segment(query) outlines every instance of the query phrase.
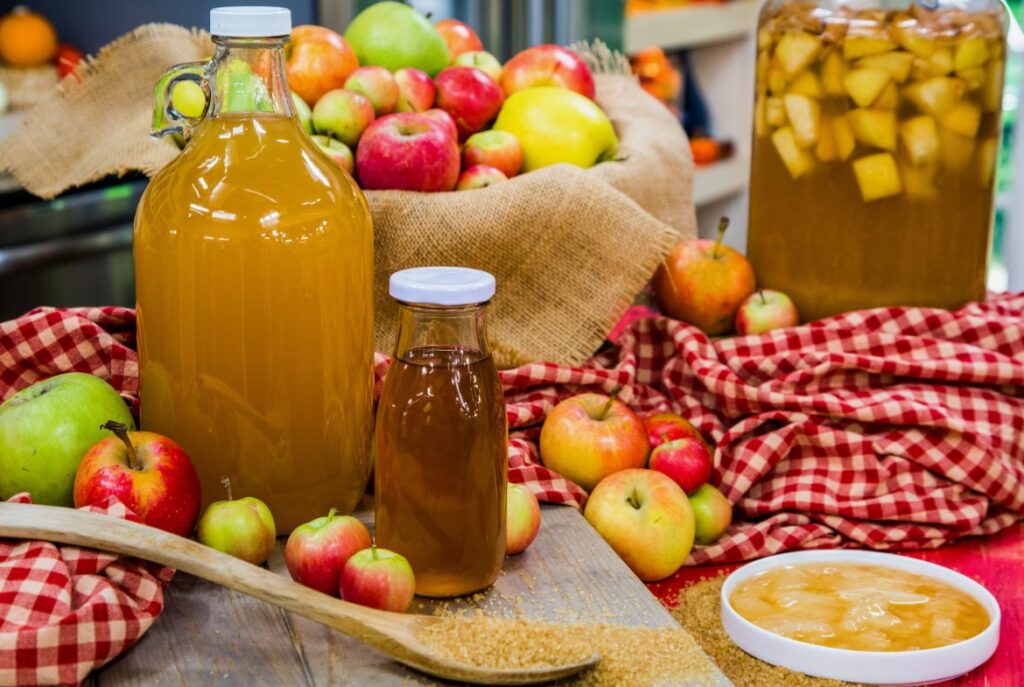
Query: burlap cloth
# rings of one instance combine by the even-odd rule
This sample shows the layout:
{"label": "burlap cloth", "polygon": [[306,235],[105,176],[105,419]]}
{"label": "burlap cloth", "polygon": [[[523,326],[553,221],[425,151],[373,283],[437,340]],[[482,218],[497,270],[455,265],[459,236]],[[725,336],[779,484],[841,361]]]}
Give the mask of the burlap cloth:
{"label": "burlap cloth", "polygon": [[[498,364],[506,368],[537,360],[577,365],[592,355],[676,240],[696,234],[692,197],[693,166],[684,132],[666,108],[645,93],[629,74],[597,73],[597,99],[611,119],[620,139],[618,159],[584,170],[562,164],[525,174],[499,185],[471,192],[426,194],[395,191],[366,192],[375,225],[376,329],[378,350],[389,352],[395,338],[395,308],[387,298],[387,277],[396,270],[417,265],[448,264],[478,267],[496,275],[498,290],[490,318],[490,340]],[[152,176],[179,153],[172,141],[150,139],[153,88],[160,75],[173,64],[209,58],[213,48],[206,34],[165,23],[143,26],[102,49],[35,105],[18,129],[0,145],[0,166],[11,172],[31,193],[50,198],[73,186],[135,169]],[[616,72],[622,63],[606,52],[587,57]]]}

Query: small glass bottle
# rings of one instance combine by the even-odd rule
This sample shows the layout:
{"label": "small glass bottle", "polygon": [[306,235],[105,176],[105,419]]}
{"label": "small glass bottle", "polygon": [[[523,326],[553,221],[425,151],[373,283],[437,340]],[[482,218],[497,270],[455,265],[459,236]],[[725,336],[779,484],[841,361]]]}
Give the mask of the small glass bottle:
{"label": "small glass bottle", "polygon": [[496,289],[493,276],[483,271],[453,267],[424,267],[399,271],[390,277],[390,293],[400,307],[399,329],[392,362],[380,397],[376,428],[376,537],[378,545],[396,551],[409,559],[415,573],[417,594],[436,597],[455,596],[475,592],[492,584],[500,571],[505,549],[505,500],[507,477],[507,418],[502,388],[486,343],[485,310]]}

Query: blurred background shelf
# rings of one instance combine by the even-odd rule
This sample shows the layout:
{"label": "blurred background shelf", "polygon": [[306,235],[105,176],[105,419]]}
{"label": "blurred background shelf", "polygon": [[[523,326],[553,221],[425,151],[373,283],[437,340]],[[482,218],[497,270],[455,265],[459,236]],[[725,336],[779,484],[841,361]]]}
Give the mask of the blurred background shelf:
{"label": "blurred background shelf", "polygon": [[749,176],[749,159],[738,155],[731,158],[709,165],[697,168],[694,183],[694,205],[699,208],[710,203],[722,200],[738,194],[746,189]]}
{"label": "blurred background shelf", "polygon": [[682,49],[745,38],[756,24],[760,0],[733,0],[729,2],[700,2],[672,9],[656,9],[632,14],[626,17],[623,38],[623,47],[628,54],[646,47],[655,45],[667,50]]}

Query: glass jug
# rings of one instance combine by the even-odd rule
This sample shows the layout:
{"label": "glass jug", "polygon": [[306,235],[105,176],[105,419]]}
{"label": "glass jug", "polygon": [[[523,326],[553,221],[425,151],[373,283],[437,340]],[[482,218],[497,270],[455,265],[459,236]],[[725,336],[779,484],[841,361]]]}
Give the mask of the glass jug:
{"label": "glass jug", "polygon": [[399,552],[409,560],[416,577],[416,594],[429,596],[454,596],[475,592],[492,584],[500,571],[505,552],[505,506],[507,475],[507,420],[503,393],[485,338],[485,309],[495,290],[494,276],[477,270],[449,267],[426,267],[400,271],[391,276],[390,292],[400,308],[399,330],[392,363],[381,394],[377,416],[375,485],[377,545]]}
{"label": "glass jug", "polygon": [[[290,35],[290,13],[284,8],[245,7],[211,10],[211,29],[216,50],[210,63],[175,66],[162,80],[163,113],[174,125],[158,133],[192,133],[183,152],[152,179],[137,209],[134,237],[138,313],[142,427],[171,437],[186,449],[201,476],[204,504],[224,497],[220,478],[229,477],[236,493],[260,498],[268,504],[282,533],[335,507],[345,513],[353,509],[364,492],[371,467],[373,364],[372,292],[373,267],[373,225],[364,198],[353,180],[321,152],[296,119],[286,80],[282,50]],[[175,110],[169,94],[184,79],[200,84],[209,98],[204,116],[190,120]]]}
{"label": "glass jug", "polygon": [[954,308],[984,296],[994,197],[993,179],[998,156],[1005,55],[1006,17],[999,0],[881,0],[874,2],[771,0],[762,9],[759,22],[748,249],[760,286],[784,291],[794,299],[805,321],[851,310],[876,306],[909,305]]}

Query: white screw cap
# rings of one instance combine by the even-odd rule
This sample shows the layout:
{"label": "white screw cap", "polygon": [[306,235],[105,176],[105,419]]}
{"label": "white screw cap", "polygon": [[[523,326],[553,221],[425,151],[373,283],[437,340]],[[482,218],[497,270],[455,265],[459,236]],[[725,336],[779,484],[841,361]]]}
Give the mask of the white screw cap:
{"label": "white screw cap", "polygon": [[392,297],[403,302],[447,306],[459,306],[483,303],[490,300],[495,295],[496,283],[495,278],[488,272],[469,268],[437,266],[406,269],[392,274],[389,283],[389,292]]}
{"label": "white screw cap", "polygon": [[249,37],[253,38],[291,35],[291,14],[288,8],[259,6],[214,7],[210,13],[210,31],[214,36],[237,37]]}

